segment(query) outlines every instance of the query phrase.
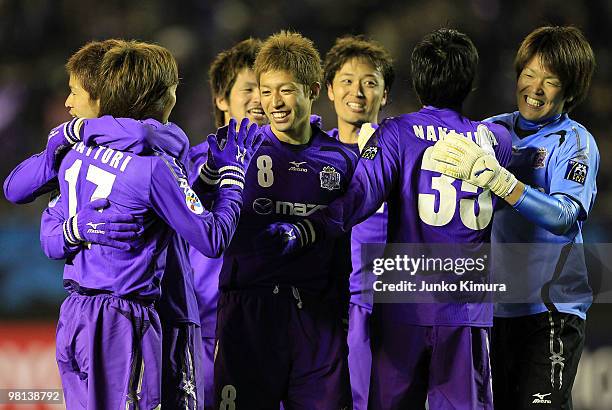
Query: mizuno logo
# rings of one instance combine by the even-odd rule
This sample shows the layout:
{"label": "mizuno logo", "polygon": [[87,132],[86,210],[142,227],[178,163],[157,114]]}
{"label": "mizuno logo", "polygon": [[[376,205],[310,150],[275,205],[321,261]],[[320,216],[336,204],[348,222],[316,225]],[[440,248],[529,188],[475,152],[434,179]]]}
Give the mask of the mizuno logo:
{"label": "mizuno logo", "polygon": [[236,160],[242,164],[244,164],[246,152],[246,148],[243,148],[243,151],[240,150],[240,147],[237,148]]}
{"label": "mizuno logo", "polygon": [[283,238],[285,243],[296,239],[296,237],[293,231],[293,229],[289,229],[291,230],[284,232],[283,236],[285,237]]}
{"label": "mizuno logo", "polygon": [[98,228],[98,226],[105,224],[103,223],[97,223],[95,224],[91,222],[89,222],[85,225],[88,226],[89,226],[94,230]]}
{"label": "mizuno logo", "polygon": [[485,169],[475,172],[474,176],[477,177],[478,177],[482,174],[487,171],[493,172],[493,170],[489,168],[485,168]]}
{"label": "mizuno logo", "polygon": [[553,402],[549,399],[547,399],[545,398],[553,393],[540,394],[542,393],[537,393],[532,395],[532,396],[536,398],[532,401],[532,404],[550,404]]}
{"label": "mizuno logo", "polygon": [[306,161],[303,162],[293,161],[288,162],[293,165],[289,168],[289,171],[304,172],[308,172],[308,169],[301,166],[304,164],[306,164]]}

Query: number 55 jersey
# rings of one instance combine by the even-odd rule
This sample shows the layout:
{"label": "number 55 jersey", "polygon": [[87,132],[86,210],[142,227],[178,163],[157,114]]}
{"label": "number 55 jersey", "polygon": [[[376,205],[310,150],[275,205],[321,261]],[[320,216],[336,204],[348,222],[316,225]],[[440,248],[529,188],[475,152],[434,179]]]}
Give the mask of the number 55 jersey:
{"label": "number 55 jersey", "polygon": [[[469,120],[454,110],[427,106],[417,112],[386,119],[374,134],[364,149],[346,194],[340,200],[333,202],[323,214],[324,218],[321,222],[325,230],[334,235],[346,231],[375,212],[385,200],[388,204],[388,243],[448,243],[477,244],[489,242],[494,205],[497,199],[489,191],[435,172],[430,155],[432,146],[449,132],[454,131],[468,138],[475,139],[477,127],[483,123]],[[492,306],[487,303],[411,303],[388,306],[397,314],[395,320],[404,324],[428,326],[441,325],[462,326],[492,326]],[[511,155],[511,138],[507,130],[495,124],[487,124],[497,140],[493,142],[496,157],[502,166],[508,165]]]}

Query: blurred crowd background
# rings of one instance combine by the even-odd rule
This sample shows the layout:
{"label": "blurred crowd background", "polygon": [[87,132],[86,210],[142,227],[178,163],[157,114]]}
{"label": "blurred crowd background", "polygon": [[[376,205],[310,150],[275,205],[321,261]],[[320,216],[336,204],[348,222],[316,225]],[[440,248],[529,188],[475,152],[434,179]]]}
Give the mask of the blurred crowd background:
{"label": "blurred crowd background", "polygon": [[[419,109],[419,105],[411,86],[410,57],[412,48],[426,33],[443,26],[454,27],[468,34],[480,51],[480,69],[477,83],[463,110],[468,116],[478,119],[515,109],[515,75],[512,64],[515,52],[523,37],[534,28],[544,24],[575,25],[582,29],[593,47],[598,65],[588,99],[572,113],[572,117],[586,126],[596,138],[601,154],[597,201],[586,226],[586,237],[589,242],[608,243],[612,237],[612,169],[609,134],[612,110],[612,0],[575,1],[545,0],[513,1],[489,0],[298,0],[184,0],[178,1],[0,0],[0,175],[3,180],[20,161],[44,148],[48,131],[54,126],[69,119],[64,103],[68,90],[64,65],[68,57],[87,41],[114,37],[154,42],[169,48],[178,60],[181,80],[177,93],[178,102],[170,119],[185,129],[194,145],[214,130],[211,100],[207,79],[209,64],[218,52],[249,36],[263,38],[282,29],[299,31],[314,41],[323,57],[336,38],[345,34],[364,34],[382,43],[395,58],[396,80],[391,92],[391,101],[382,114],[382,118]],[[45,198],[24,206],[11,205],[2,197],[0,206],[0,320],[55,320],[64,294],[61,283],[62,264],[46,260],[39,247],[38,233],[41,210],[46,206]],[[604,317],[598,322],[597,313],[608,306],[595,309],[589,327],[596,345],[612,344],[612,326]],[[324,92],[315,104],[314,112],[322,115],[326,129],[336,125],[331,105]]]}

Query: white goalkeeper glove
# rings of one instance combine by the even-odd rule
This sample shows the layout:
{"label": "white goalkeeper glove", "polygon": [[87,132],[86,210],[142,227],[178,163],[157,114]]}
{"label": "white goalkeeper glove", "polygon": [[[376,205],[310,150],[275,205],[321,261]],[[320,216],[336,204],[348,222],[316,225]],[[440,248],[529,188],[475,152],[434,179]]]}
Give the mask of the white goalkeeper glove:
{"label": "white goalkeeper glove", "polygon": [[486,126],[482,124],[478,126],[476,135],[479,145],[469,139],[454,132],[447,134],[443,140],[439,140],[434,146],[431,156],[434,162],[435,170],[451,177],[463,180],[476,186],[488,189],[499,197],[504,198],[510,194],[518,182],[515,176],[499,164],[493,150],[493,142],[495,138],[491,132]]}
{"label": "white goalkeeper glove", "polygon": [[373,126],[372,123],[363,123],[359,131],[358,136],[358,145],[360,153],[362,152],[371,137],[378,127],[379,126]]}

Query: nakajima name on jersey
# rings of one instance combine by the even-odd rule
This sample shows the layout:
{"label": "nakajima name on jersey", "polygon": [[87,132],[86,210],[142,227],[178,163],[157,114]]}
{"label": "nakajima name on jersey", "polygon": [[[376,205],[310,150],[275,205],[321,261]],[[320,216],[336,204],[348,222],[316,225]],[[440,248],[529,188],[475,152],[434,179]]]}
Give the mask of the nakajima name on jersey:
{"label": "nakajima name on jersey", "polygon": [[268,198],[258,198],[253,201],[252,209],[258,214],[263,215],[269,215],[273,213],[281,215],[309,216],[318,210],[326,208],[327,205],[312,204],[285,202],[287,201],[274,201]]}
{"label": "nakajima name on jersey", "polygon": [[[455,130],[444,127],[437,126],[431,125],[413,125],[413,131],[416,136],[421,139],[430,141],[435,142],[446,137],[446,135],[453,132],[461,136],[466,137],[476,142],[480,145],[482,145],[477,136],[476,137],[476,132],[458,132]],[[498,142],[493,133],[489,132],[488,135],[491,140],[493,146],[497,146]]]}
{"label": "nakajima name on jersey", "polygon": [[93,159],[98,161],[122,172],[124,172],[128,164],[132,160],[132,156],[126,153],[102,146],[90,147],[86,147],[82,141],[72,147],[72,149],[88,157],[92,157]]}

